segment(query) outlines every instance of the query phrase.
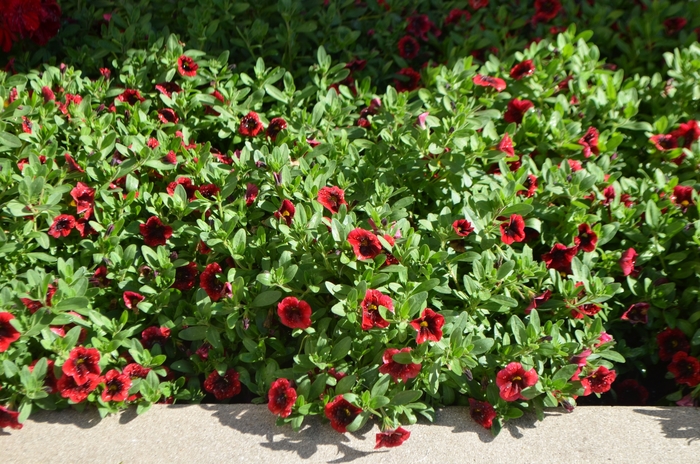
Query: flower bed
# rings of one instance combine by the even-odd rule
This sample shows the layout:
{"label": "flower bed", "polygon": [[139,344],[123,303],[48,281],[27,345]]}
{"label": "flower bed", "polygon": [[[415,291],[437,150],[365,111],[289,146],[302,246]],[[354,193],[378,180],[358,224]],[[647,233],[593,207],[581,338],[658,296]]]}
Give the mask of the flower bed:
{"label": "flower bed", "polygon": [[[467,404],[475,421],[497,434],[505,421],[532,410],[541,418],[545,407],[573,408],[578,401],[605,394],[619,404],[692,404],[700,394],[697,223],[698,83],[700,46],[696,43],[663,55],[667,71],[647,76],[610,68],[587,32],[572,26],[521,51],[480,61],[454,42],[461,36],[453,30],[432,56],[419,55],[422,41],[436,41],[442,32],[411,13],[402,17],[397,74],[386,87],[381,54],[366,56],[359,40],[350,63],[335,62],[325,49],[294,48],[290,41],[278,67],[261,58],[235,69],[227,52],[212,54],[186,47],[174,34],[139,42],[127,23],[122,36],[145,47],[124,52],[96,43],[116,59],[92,74],[104,61],[84,59],[88,77],[77,67],[60,65],[14,74],[0,72],[0,260],[0,427],[18,426],[33,410],[95,405],[103,416],[135,403],[141,413],[155,402],[264,401],[280,421],[299,429],[307,415],[324,415],[338,432],[355,431],[372,418],[381,423],[376,446],[399,446],[411,433],[402,426],[433,415],[436,405]],[[443,29],[497,12],[472,1],[472,13],[446,9]],[[562,16],[556,2],[535,1],[532,32]],[[62,42],[64,56],[80,62],[90,41],[77,46],[69,23]],[[406,61],[433,58],[447,58],[448,65],[409,68]],[[115,34],[121,23],[116,13],[100,26],[102,33]],[[279,2],[283,20],[299,4]],[[222,47],[214,26],[207,50]],[[170,11],[167,3],[152,20]],[[323,14],[317,7],[303,18]]]}

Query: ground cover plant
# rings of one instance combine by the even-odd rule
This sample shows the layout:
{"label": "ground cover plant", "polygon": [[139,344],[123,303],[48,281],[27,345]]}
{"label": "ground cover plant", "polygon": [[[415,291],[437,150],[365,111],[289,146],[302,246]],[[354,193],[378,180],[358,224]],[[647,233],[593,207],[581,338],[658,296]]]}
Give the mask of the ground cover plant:
{"label": "ground cover plant", "polygon": [[[214,27],[195,50],[179,36],[156,33],[139,42],[137,21],[118,32],[127,37],[90,61],[89,40],[80,44],[66,17],[104,15],[101,2],[81,11],[72,2],[60,2],[66,29],[43,49],[35,38],[41,22],[15,21],[8,47],[16,58],[0,76],[0,427],[19,427],[33,409],[96,406],[103,415],[134,404],[141,413],[157,402],[264,402],[281,423],[299,429],[307,415],[325,416],[338,432],[355,431],[372,419],[380,424],[377,447],[399,446],[411,434],[405,427],[442,405],[468,404],[472,419],[497,434],[506,420],[560,406],[568,410],[595,397],[617,404],[694,404],[700,396],[697,168],[700,47],[682,26],[679,37],[659,40],[659,47],[678,46],[648,73],[626,53],[606,52],[629,68],[616,69],[602,56],[593,32],[572,26],[526,46],[527,37],[513,38],[515,53],[474,55],[455,41],[466,32],[453,30],[445,43],[429,24],[424,34],[445,50],[434,52],[448,63],[411,68],[393,55],[395,45],[374,45],[378,54],[365,56],[359,34],[353,52],[340,62],[341,46],[291,43],[278,60],[250,44],[247,58],[215,48],[231,46]],[[569,22],[561,11],[585,13],[592,2],[538,2],[516,5],[534,34],[551,21]],[[429,13],[453,25],[481,14],[485,25],[502,14],[495,4],[474,1],[463,11],[444,4]],[[423,42],[417,13],[387,1],[401,34]],[[353,14],[384,5],[347,6],[347,14],[333,3],[309,11],[310,19],[327,12],[352,23]],[[15,73],[54,48],[74,66],[56,62]],[[94,33],[117,34],[121,20],[115,12]],[[676,11],[667,2],[639,2],[657,13]],[[179,1],[153,9],[153,20],[170,13]],[[205,24],[176,18],[171,28]],[[255,21],[243,24],[244,36],[255,30]],[[281,16],[296,4],[280,2]],[[46,11],[56,11],[49,2],[36,2]]]}

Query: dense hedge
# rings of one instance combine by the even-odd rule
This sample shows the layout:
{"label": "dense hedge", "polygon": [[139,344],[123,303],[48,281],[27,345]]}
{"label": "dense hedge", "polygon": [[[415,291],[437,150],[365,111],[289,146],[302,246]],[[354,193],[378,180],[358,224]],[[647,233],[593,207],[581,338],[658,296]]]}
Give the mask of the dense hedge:
{"label": "dense hedge", "polygon": [[[281,48],[247,46],[265,56],[239,71],[235,50],[212,55],[186,47],[173,35],[140,42],[127,26],[113,46],[76,37],[69,26],[39,52],[84,62],[89,78],[78,67],[46,65],[25,73],[0,73],[0,386],[0,426],[11,426],[37,408],[51,409],[93,403],[105,414],[135,403],[141,413],[156,401],[266,401],[271,411],[298,429],[306,415],[325,415],[337,431],[355,430],[373,416],[382,423],[377,445],[394,447],[409,436],[401,426],[446,404],[470,404],[472,418],[497,434],[504,420],[549,407],[571,408],[580,400],[604,393],[619,404],[691,404],[700,396],[698,258],[697,154],[700,47],[695,43],[662,56],[668,72],[643,75],[630,53],[603,49],[628,68],[611,70],[588,31],[577,33],[576,26],[513,54],[489,55],[484,63],[469,54],[480,35],[452,32],[439,42],[435,29],[426,32],[435,54],[451,63],[411,71],[387,44],[365,56],[362,33],[344,45],[325,43],[337,57],[350,45],[352,64],[337,63],[315,42],[271,40]],[[471,21],[540,16],[527,24],[532,35],[564,19],[562,12],[545,22],[539,0],[534,11],[517,5],[470,10]],[[378,4],[342,9],[335,4],[308,10],[306,18],[336,15],[362,31],[373,19],[361,17]],[[177,6],[195,25],[211,4],[190,11],[178,2],[164,3],[148,20],[156,27]],[[373,40],[389,40],[392,24],[407,24],[396,2],[377,24]],[[267,15],[239,3],[241,35],[252,34]],[[209,52],[229,45],[227,36],[213,26],[200,42]],[[65,18],[95,18],[101,3],[73,13],[71,2],[61,2]],[[123,19],[116,12],[95,33],[115,34]],[[563,2],[569,15],[611,10]],[[636,6],[628,21],[645,23],[651,13]],[[115,57],[98,75],[93,70],[104,65],[91,46]],[[656,1],[650,11],[672,15],[675,7]],[[451,12],[456,27],[470,27],[465,14]],[[393,67],[404,67],[403,77],[384,85]],[[185,19],[177,15],[171,27],[184,29]],[[676,35],[657,48],[680,44]],[[21,53],[14,65],[33,63]],[[525,34],[510,45],[516,49],[526,42]]]}

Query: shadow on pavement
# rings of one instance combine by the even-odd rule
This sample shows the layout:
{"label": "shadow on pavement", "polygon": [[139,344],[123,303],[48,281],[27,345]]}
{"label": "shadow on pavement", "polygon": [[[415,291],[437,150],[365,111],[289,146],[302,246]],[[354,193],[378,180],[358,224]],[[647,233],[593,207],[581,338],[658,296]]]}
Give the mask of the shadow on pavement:
{"label": "shadow on pavement", "polygon": [[634,412],[658,419],[664,433],[667,438],[687,440],[688,444],[696,441],[700,441],[700,409],[692,407],[674,407],[665,409],[634,409]]}
{"label": "shadow on pavement", "polygon": [[53,411],[39,411],[31,415],[31,420],[42,423],[73,425],[83,429],[88,429],[98,425],[101,420],[99,413],[95,408],[87,408],[83,411],[78,411],[74,409],[66,409],[59,412]]}

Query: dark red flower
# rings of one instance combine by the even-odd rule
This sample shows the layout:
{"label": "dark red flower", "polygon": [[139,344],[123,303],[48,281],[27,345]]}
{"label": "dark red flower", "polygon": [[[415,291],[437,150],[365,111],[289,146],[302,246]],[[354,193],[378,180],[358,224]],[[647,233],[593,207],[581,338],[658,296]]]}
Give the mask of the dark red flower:
{"label": "dark red flower", "polygon": [[154,247],[161,245],[165,245],[167,241],[172,235],[173,231],[171,226],[165,225],[162,222],[157,216],[152,216],[147,220],[145,224],[140,224],[139,229],[141,234],[144,238],[144,243],[149,246]]}
{"label": "dark red flower", "polygon": [[523,184],[525,190],[518,190],[516,194],[524,196],[529,198],[534,196],[537,190],[538,186],[538,179],[534,174],[529,174]]}
{"label": "dark red flower", "polygon": [[581,224],[578,228],[578,236],[574,237],[574,242],[576,246],[586,252],[591,252],[595,250],[598,238],[594,231],[590,227],[588,224]]}
{"label": "dark red flower", "polygon": [[700,384],[700,360],[694,357],[690,356],[686,353],[681,351],[674,354],[671,362],[668,367],[668,371],[673,374],[677,384],[686,384],[691,387],[694,387]]}
{"label": "dark red flower", "polygon": [[266,136],[270,138],[271,140],[275,141],[278,134],[283,130],[287,129],[287,122],[282,117],[272,118],[266,130]]}
{"label": "dark red flower", "polygon": [[361,326],[363,330],[369,330],[375,327],[381,328],[385,328],[389,326],[389,322],[384,319],[379,312],[378,309],[380,305],[385,307],[388,311],[392,312],[394,311],[393,302],[391,298],[374,289],[368,289],[361,304],[362,312],[362,321]]}
{"label": "dark red flower", "polygon": [[126,365],[123,370],[123,374],[127,375],[132,380],[137,378],[144,379],[148,376],[148,373],[152,370],[149,368],[147,368],[137,363],[131,363]]}
{"label": "dark red flower", "polygon": [[633,273],[635,267],[636,259],[638,255],[634,248],[630,248],[623,252],[621,257],[619,261],[619,264],[623,272],[623,276],[627,276]]}
{"label": "dark red flower", "polygon": [[49,235],[55,238],[67,237],[76,226],[76,222],[75,217],[71,215],[67,215],[63,214],[56,217],[53,222],[48,231],[48,235]]}
{"label": "dark red flower", "polygon": [[205,290],[210,299],[215,302],[219,300],[227,294],[227,286],[218,279],[217,275],[222,273],[222,269],[218,263],[210,263],[200,275],[200,287]]}
{"label": "dark red flower", "polygon": [[406,430],[400,426],[398,429],[381,432],[376,434],[376,442],[375,449],[383,448],[390,448],[397,447],[404,443],[410,436],[410,431]]}
{"label": "dark red flower", "polygon": [[345,400],[342,395],[339,395],[325,405],[324,410],[325,415],[330,421],[332,427],[337,431],[344,434],[347,430],[347,426],[351,424],[360,413],[362,413],[362,409]]}
{"label": "dark red flower", "polygon": [[348,205],[344,198],[345,191],[336,186],[332,187],[324,187],[319,190],[317,197],[318,202],[334,214],[338,212],[341,205]]}
{"label": "dark red flower", "polygon": [[110,285],[111,281],[107,277],[108,271],[105,265],[100,265],[95,271],[93,275],[90,279],[90,283],[96,286],[102,287],[106,287]]}
{"label": "dark red flower", "polygon": [[670,35],[675,35],[683,29],[687,24],[687,20],[682,17],[676,17],[667,19],[663,22],[667,35],[672,36]]}
{"label": "dark red flower", "polygon": [[141,341],[143,346],[148,349],[152,348],[156,344],[160,344],[163,348],[170,336],[170,328],[163,326],[151,326],[144,330],[141,335]]}
{"label": "dark red flower", "polygon": [[571,309],[571,314],[574,319],[583,319],[585,314],[585,316],[594,317],[602,308],[595,304],[586,304],[579,306],[575,309]]}
{"label": "dark red flower", "polygon": [[77,220],[75,228],[77,229],[81,237],[85,238],[90,235],[96,235],[98,232],[91,226],[87,217],[91,214],[91,210],[86,213],[85,217],[82,217]]}
{"label": "dark red flower", "polygon": [[673,130],[672,135],[678,140],[678,144],[682,139],[683,147],[690,148],[693,142],[700,139],[700,127],[696,120],[692,120],[686,123],[681,123],[679,129]]}
{"label": "dark red flower", "polygon": [[255,201],[257,197],[259,190],[256,184],[248,183],[246,189],[245,197],[246,205],[247,206],[251,206]]}
{"label": "dark red flower", "polygon": [[671,197],[672,201],[677,205],[686,208],[694,204],[694,199],[693,201],[692,195],[694,191],[693,187],[679,185],[674,187],[673,193]]}
{"label": "dark red flower", "polygon": [[100,74],[104,77],[105,80],[109,80],[111,77],[111,71],[107,68],[100,68],[99,70]]}
{"label": "dark red flower", "polygon": [[145,296],[142,295],[136,292],[130,291],[124,291],[123,294],[123,300],[125,305],[128,309],[132,309],[136,311],[138,310],[137,305],[141,302],[145,300]]}
{"label": "dark red flower", "polygon": [[117,98],[118,101],[127,103],[130,105],[134,105],[138,102],[144,102],[145,98],[141,96],[140,92],[135,89],[125,89]]}
{"label": "dark red flower", "polygon": [[530,314],[532,310],[538,308],[539,304],[543,303],[547,301],[551,298],[552,294],[551,290],[548,289],[540,295],[533,298],[528,307],[524,309],[525,314]]}
{"label": "dark red flower", "polygon": [[513,66],[510,72],[510,77],[516,80],[519,80],[525,77],[532,75],[535,71],[535,67],[532,60],[526,60]]}
{"label": "dark red flower", "polygon": [[55,101],[55,95],[51,88],[47,86],[43,86],[41,90],[44,101],[46,103],[50,101]]}
{"label": "dark red flower", "polygon": [[583,153],[585,158],[589,158],[593,154],[598,155],[599,153],[598,143],[599,135],[598,130],[594,127],[589,127],[586,133],[578,140],[578,144],[583,145]]}
{"label": "dark red flower", "polygon": [[401,38],[398,43],[399,55],[403,58],[409,60],[414,59],[418,54],[420,50],[420,45],[416,39],[408,35]]}
{"label": "dark red flower", "polygon": [[174,181],[168,184],[166,191],[170,196],[174,196],[177,185],[181,185],[185,190],[188,200],[192,201],[196,198],[195,194],[200,188],[192,183],[192,179],[185,177],[179,177]]}
{"label": "dark red flower", "polygon": [[471,14],[466,10],[456,9],[452,9],[448,14],[444,21],[444,25],[457,24],[463,17],[465,22],[469,21],[471,18]]}
{"label": "dark red flower", "polygon": [[684,352],[688,353],[690,350],[690,345],[684,333],[678,329],[667,328],[656,336],[657,344],[659,348],[659,357],[662,361],[669,362],[677,352]]}
{"label": "dark red flower", "polygon": [[100,382],[105,384],[105,388],[103,391],[101,396],[103,401],[107,402],[112,401],[118,402],[125,401],[128,396],[128,392],[131,387],[132,382],[129,376],[114,369],[112,369],[105,374]]}
{"label": "dark red flower", "polygon": [[535,0],[535,14],[533,18],[533,23],[542,22],[548,22],[555,18],[561,10],[562,6],[559,0]]}
{"label": "dark red flower", "polygon": [[312,310],[310,306],[307,302],[298,299],[294,297],[285,297],[278,305],[277,313],[280,318],[281,323],[287,327],[294,329],[305,329],[311,326],[311,318]]}
{"label": "dark red flower", "polygon": [[394,86],[398,92],[403,92],[415,90],[418,86],[421,79],[420,73],[411,68],[403,68],[397,73],[400,78],[394,80]]}
{"label": "dark red flower", "polygon": [[412,363],[404,364],[399,363],[393,360],[393,356],[399,353],[411,353],[412,349],[408,347],[398,350],[400,349],[390,348],[386,349],[383,355],[383,364],[379,366],[379,372],[385,374],[389,374],[396,383],[400,380],[406,382],[410,379],[415,378],[420,372],[421,368],[421,364]]}
{"label": "dark red flower", "polygon": [[486,8],[489,4],[489,0],[469,0],[470,7],[474,10],[478,10],[482,8]]}
{"label": "dark red flower", "polygon": [[357,258],[361,260],[366,260],[373,259],[381,252],[382,248],[381,244],[376,236],[370,232],[360,228],[355,228],[348,235],[348,242],[350,243]]}
{"label": "dark red flower", "polygon": [[500,226],[501,238],[504,244],[510,245],[515,242],[521,242],[525,240],[525,231],[524,233],[525,224],[521,215],[513,214],[510,218],[509,222],[502,223]]}
{"label": "dark red flower", "polygon": [[196,62],[190,57],[183,55],[178,58],[178,72],[183,76],[189,77],[193,77],[197,75],[198,66]]}
{"label": "dark red flower", "polygon": [[178,116],[172,109],[168,108],[164,108],[159,110],[158,111],[158,117],[161,122],[165,124],[168,123],[177,124],[179,120]]}
{"label": "dark red flower", "polygon": [[19,339],[21,335],[19,331],[14,328],[9,321],[16,318],[11,313],[7,312],[0,312],[0,353],[7,351],[12,343]]}
{"label": "dark red flower", "polygon": [[291,226],[295,213],[295,207],[290,200],[284,199],[279,209],[274,214],[275,218],[281,221],[282,220],[286,221],[287,226]]}
{"label": "dark red flower", "polygon": [[631,305],[625,312],[621,317],[621,320],[626,320],[633,324],[641,323],[646,324],[648,321],[648,311],[650,307],[650,304],[644,302],[640,302]]}
{"label": "dark red flower", "polygon": [[592,393],[604,393],[610,390],[612,384],[615,380],[616,376],[616,372],[614,370],[610,370],[604,366],[600,366],[597,370],[585,378],[581,379],[581,383],[584,388],[584,396],[590,395]]}
{"label": "dark red flower", "polygon": [[578,250],[576,246],[569,248],[562,244],[556,243],[550,251],[542,256],[542,260],[546,263],[547,269],[553,269],[567,274],[571,274],[571,263]]}
{"label": "dark red flower", "polygon": [[79,403],[85,400],[91,392],[95,390],[100,383],[101,378],[98,374],[90,373],[85,376],[84,383],[80,384],[77,383],[74,376],[64,375],[57,381],[57,387],[62,397],[70,400],[74,403]]}
{"label": "dark red flower", "polygon": [[504,114],[504,120],[509,123],[514,123],[519,124],[521,123],[525,113],[532,108],[534,108],[534,104],[528,100],[522,100],[518,98],[510,100],[507,106],[507,110]]}
{"label": "dark red flower", "polygon": [[88,211],[92,211],[94,202],[95,189],[91,188],[87,185],[81,182],[78,182],[76,187],[71,190],[70,194],[76,203],[77,213],[80,214],[84,213]]}
{"label": "dark red flower", "polygon": [[172,93],[178,93],[182,91],[182,89],[177,83],[173,82],[163,82],[155,85],[155,89],[159,91],[162,94],[170,98],[172,97]]}
{"label": "dark red flower", "polygon": [[501,398],[506,401],[515,401],[519,399],[524,399],[521,394],[522,390],[536,384],[539,378],[534,368],[526,371],[519,362],[511,362],[503,369],[498,372],[496,378],[496,383],[500,391],[499,393]]}
{"label": "dark red flower", "polygon": [[261,122],[257,113],[251,111],[241,119],[238,131],[240,135],[252,137],[258,136],[263,130],[263,126]]}
{"label": "dark red flower", "polygon": [[64,153],[64,158],[66,162],[66,167],[69,173],[70,172],[78,172],[83,173],[85,172],[75,160],[69,153]]}
{"label": "dark red flower", "polygon": [[615,384],[614,389],[617,395],[617,404],[625,406],[641,406],[646,405],[649,394],[647,389],[634,379],[627,379],[623,381]]}
{"label": "dark red flower", "polygon": [[174,151],[170,150],[162,159],[163,162],[168,164],[177,165],[177,157]]}
{"label": "dark red flower", "polygon": [[61,9],[55,0],[42,0],[40,8],[38,12],[40,24],[38,28],[30,34],[30,39],[40,46],[45,46],[51,38],[55,37],[57,34],[61,24]]}
{"label": "dark red flower", "polygon": [[678,141],[676,137],[672,134],[659,134],[653,136],[649,139],[655,146],[659,151],[665,151],[672,150],[678,147]]}
{"label": "dark red flower", "polygon": [[497,150],[498,150],[506,154],[510,157],[514,157],[515,155],[514,149],[513,147],[512,140],[507,132],[506,132],[497,146]]}
{"label": "dark red flower", "polygon": [[268,393],[268,408],[272,413],[281,417],[287,417],[291,414],[293,406],[297,399],[297,393],[295,389],[291,387],[289,380],[281,377],[273,382]]}
{"label": "dark red flower", "polygon": [[419,15],[415,15],[407,18],[408,23],[406,27],[406,31],[414,36],[419,38],[425,41],[428,39],[427,34],[431,29],[434,25],[430,20],[428,16],[424,14]]}
{"label": "dark red flower", "polygon": [[501,92],[506,89],[506,83],[503,79],[494,77],[477,74],[472,79],[473,83],[478,86],[494,88],[496,91]]}
{"label": "dark red flower", "polygon": [[453,229],[457,235],[464,237],[468,236],[472,232],[474,231],[473,225],[465,219],[460,219],[454,221],[452,225]]}
{"label": "dark red flower", "polygon": [[22,124],[23,132],[30,134],[32,133],[33,125],[33,123],[26,116],[22,116]]}
{"label": "dark red flower", "polygon": [[205,184],[200,186],[198,190],[203,197],[210,200],[214,200],[219,193],[220,193],[220,189],[217,185],[213,184]]}
{"label": "dark red flower", "polygon": [[241,389],[241,384],[239,380],[239,373],[232,369],[228,369],[222,378],[217,371],[213,371],[204,382],[204,390],[209,393],[213,394],[217,400],[222,400],[230,398],[240,393]]}
{"label": "dark red flower", "polygon": [[3,5],[3,14],[5,25],[9,31],[24,38],[28,38],[31,34],[38,30],[41,24],[40,16],[41,0],[6,0]]}
{"label": "dark red flower", "polygon": [[22,429],[23,425],[18,422],[19,412],[9,410],[6,407],[0,406],[0,429],[6,428],[10,428],[18,430]]}
{"label": "dark red flower", "polygon": [[192,262],[187,264],[176,269],[175,280],[171,288],[175,288],[181,291],[187,291],[192,289],[196,283],[198,272],[196,263]]}
{"label": "dark red flower", "polygon": [[94,375],[99,377],[101,370],[99,364],[100,358],[100,354],[98,350],[94,348],[86,348],[79,345],[71,351],[68,358],[62,367],[62,372],[67,376],[74,378],[76,385],[82,385],[89,381],[89,376]]}
{"label": "dark red flower", "polygon": [[479,401],[472,398],[469,399],[470,407],[470,415],[475,422],[487,429],[491,429],[494,420],[497,416],[496,411],[490,403],[483,401]]}
{"label": "dark red flower", "polygon": [[421,344],[427,341],[431,341],[436,342],[440,341],[443,335],[442,328],[444,324],[444,317],[429,308],[423,310],[420,318],[415,319],[409,323],[417,332],[416,344]]}

